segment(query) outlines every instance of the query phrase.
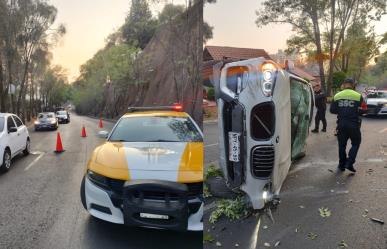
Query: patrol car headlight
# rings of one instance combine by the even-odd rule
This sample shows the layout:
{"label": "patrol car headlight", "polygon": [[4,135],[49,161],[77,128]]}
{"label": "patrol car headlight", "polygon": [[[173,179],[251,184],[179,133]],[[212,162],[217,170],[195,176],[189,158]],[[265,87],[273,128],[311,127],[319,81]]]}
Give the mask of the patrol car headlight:
{"label": "patrol car headlight", "polygon": [[105,188],[109,188],[108,178],[99,174],[96,173],[88,169],[87,174],[88,179],[98,186],[107,189]]}
{"label": "patrol car headlight", "polygon": [[51,124],[55,124],[56,122],[56,120],[52,120],[51,123]]}
{"label": "patrol car headlight", "polygon": [[261,87],[263,94],[267,97],[272,96],[272,91],[273,93],[274,86],[277,70],[276,66],[272,63],[268,62],[263,64],[261,70],[262,74]]}

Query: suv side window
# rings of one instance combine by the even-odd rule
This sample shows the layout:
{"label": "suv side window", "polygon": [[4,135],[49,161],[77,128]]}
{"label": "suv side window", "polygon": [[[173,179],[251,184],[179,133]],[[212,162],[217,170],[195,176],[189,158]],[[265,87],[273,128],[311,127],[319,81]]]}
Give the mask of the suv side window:
{"label": "suv side window", "polygon": [[15,127],[16,127],[16,126],[14,122],[14,121],[10,115],[7,119],[7,129],[10,130],[10,128]]}
{"label": "suv side window", "polygon": [[20,120],[21,119],[16,116],[13,116],[14,119],[16,123],[17,127],[19,127],[23,125],[22,121]]}

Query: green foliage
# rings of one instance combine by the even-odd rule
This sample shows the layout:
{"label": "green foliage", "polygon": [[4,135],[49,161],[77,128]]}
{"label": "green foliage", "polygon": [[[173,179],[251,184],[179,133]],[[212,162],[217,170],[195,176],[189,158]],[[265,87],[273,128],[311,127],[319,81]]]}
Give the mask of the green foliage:
{"label": "green foliage", "polygon": [[144,49],[152,37],[156,29],[157,25],[157,20],[153,17],[151,12],[149,8],[148,2],[143,0],[132,0],[129,14],[126,18],[125,22],[122,28],[122,34],[125,41],[128,44]]}
{"label": "green foliage", "polygon": [[222,199],[218,201],[217,202],[217,207],[211,214],[209,220],[210,223],[214,223],[218,221],[220,217],[224,216],[231,220],[237,220],[248,215],[249,213],[246,203],[243,197],[241,196],[240,196],[235,199],[232,200],[228,199]]}
{"label": "green foliage", "polygon": [[104,97],[108,88],[112,87],[117,91],[123,94],[126,93],[126,90],[130,85],[141,84],[135,76],[135,71],[136,67],[135,62],[139,49],[126,44],[121,44],[108,47],[106,47],[95,54],[92,59],[91,59],[81,66],[81,75],[79,80],[73,84],[73,92],[72,99],[78,112],[84,114],[92,112],[98,114],[104,109]]}
{"label": "green foliage", "polygon": [[206,172],[205,179],[207,179],[211,177],[214,177],[219,176],[223,177],[223,173],[221,169],[213,164],[212,164],[210,165],[209,165],[207,170]]}
{"label": "green foliage", "polygon": [[334,72],[333,75],[332,82],[333,80],[332,84],[332,88],[335,89],[340,89],[342,83],[343,83],[347,76],[345,72],[339,71],[338,72]]}
{"label": "green foliage", "polygon": [[207,92],[207,96],[208,100],[210,100],[214,101],[215,99],[215,91],[213,87],[209,88]]}

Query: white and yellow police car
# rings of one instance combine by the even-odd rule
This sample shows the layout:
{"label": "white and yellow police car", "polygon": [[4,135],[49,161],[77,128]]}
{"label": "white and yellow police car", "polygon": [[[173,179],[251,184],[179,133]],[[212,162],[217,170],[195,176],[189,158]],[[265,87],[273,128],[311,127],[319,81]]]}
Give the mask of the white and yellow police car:
{"label": "white and yellow police car", "polygon": [[181,104],[170,107],[131,107],[128,112],[120,118],[110,133],[106,135],[107,140],[95,149],[87,165],[87,169],[81,185],[81,198],[84,208],[93,216],[106,221],[133,226],[160,228],[174,230],[184,230],[199,231],[203,230],[203,134],[199,127],[189,115],[182,111]]}

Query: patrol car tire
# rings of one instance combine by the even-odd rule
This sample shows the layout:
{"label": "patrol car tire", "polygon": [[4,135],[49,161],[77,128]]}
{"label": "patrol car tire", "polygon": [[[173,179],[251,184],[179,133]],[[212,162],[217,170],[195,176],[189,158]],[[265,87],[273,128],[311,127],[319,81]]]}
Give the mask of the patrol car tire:
{"label": "patrol car tire", "polygon": [[11,153],[8,148],[4,152],[1,166],[0,167],[0,172],[4,173],[8,171],[9,171],[9,170],[11,166]]}
{"label": "patrol car tire", "polygon": [[80,190],[80,195],[82,204],[85,209],[86,211],[87,209],[86,203],[85,188],[85,177],[83,177]]}
{"label": "patrol car tire", "polygon": [[230,189],[227,185],[224,178],[222,177],[216,176],[218,177],[212,177],[208,179],[207,178],[206,184],[208,185],[209,189],[210,192],[212,196],[220,198],[236,198],[237,196],[237,194]]}

